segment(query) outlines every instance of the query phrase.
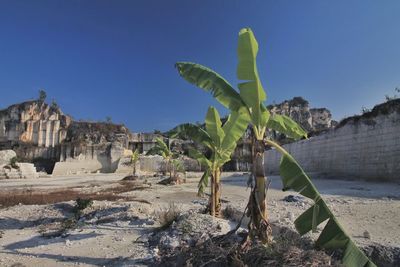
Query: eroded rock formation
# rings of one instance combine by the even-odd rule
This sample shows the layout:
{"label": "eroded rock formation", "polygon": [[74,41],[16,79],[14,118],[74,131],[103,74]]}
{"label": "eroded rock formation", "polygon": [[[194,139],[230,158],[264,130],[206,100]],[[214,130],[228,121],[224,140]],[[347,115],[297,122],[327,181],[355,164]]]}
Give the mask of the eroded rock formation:
{"label": "eroded rock formation", "polygon": [[[60,175],[106,172],[113,172],[123,165],[120,161],[127,157],[127,152],[137,149],[142,153],[146,153],[154,145],[156,137],[161,137],[160,135],[144,133],[131,133],[125,126],[103,122],[88,122],[74,121],[60,110],[57,105],[49,105],[38,100],[12,105],[4,110],[0,110],[0,150],[11,149],[16,152],[19,161],[34,163],[38,170]],[[7,177],[18,177],[16,169],[7,170]],[[146,159],[140,164],[147,171]],[[119,172],[130,171],[130,168],[120,168]]]}
{"label": "eroded rock formation", "polygon": [[[0,150],[9,149],[13,149],[16,153],[19,160],[26,162],[33,162],[39,170],[44,170],[51,173],[56,162],[68,162],[71,164],[63,169],[68,169],[68,171],[77,173],[83,169],[86,172],[113,172],[117,167],[119,159],[128,145],[131,133],[124,126],[108,123],[76,122],[66,115],[55,105],[49,105],[38,100],[12,105],[4,110],[0,110]],[[66,170],[60,173],[67,174]]]}
{"label": "eroded rock formation", "polygon": [[332,120],[332,116],[330,111],[325,108],[310,108],[309,102],[301,97],[295,97],[290,100],[286,100],[281,103],[267,106],[271,113],[286,115],[290,117],[298,123],[308,132],[327,130],[336,124],[336,122]]}
{"label": "eroded rock formation", "polygon": [[63,142],[66,137],[68,127],[71,122],[71,117],[64,115],[60,109],[46,104],[39,101],[28,101],[23,103],[13,105],[4,110],[0,110],[0,142],[5,146],[20,142],[27,143],[40,147],[54,147]]}
{"label": "eroded rock formation", "polygon": [[60,146],[60,162],[56,163],[53,173],[58,175],[100,172],[113,172],[117,169],[119,161],[123,156],[128,147],[131,134],[127,128],[122,125],[118,125],[110,123],[76,122],[72,122],[68,129],[66,138]]}

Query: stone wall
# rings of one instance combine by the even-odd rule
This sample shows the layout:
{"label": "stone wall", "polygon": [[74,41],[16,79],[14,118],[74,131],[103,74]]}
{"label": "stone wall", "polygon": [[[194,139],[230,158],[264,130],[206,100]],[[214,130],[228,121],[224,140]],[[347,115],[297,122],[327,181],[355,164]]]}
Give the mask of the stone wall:
{"label": "stone wall", "polygon": [[[283,146],[289,151],[304,169],[307,173],[337,178],[350,178],[372,180],[381,180],[400,181],[400,100],[396,99],[377,106],[371,111],[360,116],[351,117],[342,121],[336,128],[312,137],[307,140],[303,140]],[[279,168],[280,154],[274,150],[269,150],[265,152],[265,164],[267,174],[275,174],[279,172]]]}

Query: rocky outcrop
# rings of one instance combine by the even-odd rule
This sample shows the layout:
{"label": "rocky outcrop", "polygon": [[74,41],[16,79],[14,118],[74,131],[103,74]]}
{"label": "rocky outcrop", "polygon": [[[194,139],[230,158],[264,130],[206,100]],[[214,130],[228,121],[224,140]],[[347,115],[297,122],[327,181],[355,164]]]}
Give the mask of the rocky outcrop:
{"label": "rocky outcrop", "polygon": [[312,131],[317,132],[323,131],[334,127],[338,124],[335,120],[332,120],[332,116],[330,111],[328,109],[324,108],[311,108],[310,111],[312,118],[311,122],[312,121],[311,125],[312,127]]}
{"label": "rocky outcrop", "polygon": [[308,132],[327,130],[333,126],[331,125],[336,123],[332,119],[331,112],[325,108],[310,108],[309,102],[301,97],[295,97],[290,100],[286,100],[279,104],[269,105],[268,108],[272,114],[273,113],[289,116],[298,123]]}
{"label": "rocky outcrop", "polygon": [[10,164],[11,160],[16,157],[16,153],[12,150],[3,150],[1,151],[0,152],[0,165],[5,165]]}
{"label": "rocky outcrop", "polygon": [[20,104],[13,105],[4,110],[0,110],[0,142],[9,144],[21,142],[31,144],[40,147],[54,147],[63,142],[66,137],[68,127],[71,122],[71,118],[68,116],[63,114],[59,108],[55,106],[50,106],[39,101],[28,101]]}
{"label": "rocky outcrop", "polygon": [[51,172],[56,161],[59,160],[60,152],[60,144],[63,143],[67,135],[67,130],[72,121],[71,117],[65,115],[56,104],[49,105],[38,100],[34,100],[12,105],[7,108],[0,111],[0,150],[9,149],[13,149],[16,153],[19,159],[24,162],[33,162],[38,169]]}
{"label": "rocky outcrop", "polygon": [[130,133],[128,129],[122,125],[118,125],[110,123],[92,122],[72,122],[68,129],[66,138],[60,146],[60,160],[55,165],[53,174],[58,175],[63,175],[100,172],[104,173],[117,171],[119,161],[124,155],[125,150],[129,147]]}
{"label": "rocky outcrop", "polygon": [[72,121],[71,117],[63,114],[56,104],[48,105],[39,101],[27,101],[22,103],[13,105],[0,111],[0,150],[13,149],[16,153],[19,159],[25,162],[33,162],[38,169],[52,172],[56,162],[61,163],[57,165],[56,173],[65,174],[69,172],[77,173],[82,171],[87,172],[114,172],[117,167],[124,150],[128,148],[131,135],[128,129],[123,126],[110,123],[92,122],[80,122]]}
{"label": "rocky outcrop", "polygon": [[[162,136],[157,134],[147,133],[132,133],[124,126],[111,123],[74,121],[63,113],[56,105],[48,105],[39,101],[27,101],[20,104],[16,104],[0,111],[0,149],[14,149],[18,158],[26,162],[33,162],[38,170],[59,175],[68,175],[100,172],[104,173],[117,171],[122,173],[131,171],[129,164],[130,159],[126,152],[138,149],[141,154],[145,154],[148,150],[154,146],[156,138]],[[162,160],[141,157],[139,169],[146,171],[158,171],[162,169]],[[184,165],[191,169],[199,168],[197,162],[190,159],[184,159]]]}
{"label": "rocky outcrop", "polygon": [[27,179],[38,178],[39,176],[33,163],[16,163],[16,167],[12,167],[8,165],[2,166],[0,166],[0,179]]}

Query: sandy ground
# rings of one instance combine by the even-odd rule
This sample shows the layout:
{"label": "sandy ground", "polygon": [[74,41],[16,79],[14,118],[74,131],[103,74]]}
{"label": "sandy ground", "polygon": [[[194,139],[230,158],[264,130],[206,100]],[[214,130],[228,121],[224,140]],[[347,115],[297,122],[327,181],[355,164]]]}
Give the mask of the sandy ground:
{"label": "sandy ground", "polygon": [[[65,218],[71,215],[72,201],[50,205],[21,205],[0,209],[0,266],[11,266],[18,263],[28,266],[136,266],[145,265],[143,261],[154,256],[156,253],[139,241],[141,236],[154,230],[158,226],[154,215],[172,203],[176,203],[181,210],[200,209],[208,200],[196,196],[198,175],[191,173],[185,184],[172,186],[155,185],[156,178],[147,179],[154,184],[150,189],[128,192],[123,194],[146,200],[152,204],[118,201],[95,201],[94,205],[87,211],[89,215],[85,221],[81,221],[76,229],[68,232],[64,237],[44,238],[41,233],[56,226]],[[352,181],[314,179],[315,184],[344,227],[359,245],[367,245],[375,242],[386,245],[400,247],[400,184],[395,184]],[[57,188],[74,187],[85,188],[106,186],[110,183],[120,180],[123,176],[112,174],[99,174],[80,177],[61,177],[19,180],[0,180],[0,192],[24,188],[53,190]],[[289,194],[297,195],[293,192],[282,192],[280,178],[274,175],[268,194],[268,200],[271,221],[292,227],[294,219],[309,207],[311,202],[306,199],[296,202],[287,202],[282,199]],[[242,211],[246,205],[249,191],[246,187],[247,176],[234,173],[225,173],[223,177],[222,196],[224,200],[223,206],[229,205]],[[365,237],[365,232],[369,232],[370,238]]]}

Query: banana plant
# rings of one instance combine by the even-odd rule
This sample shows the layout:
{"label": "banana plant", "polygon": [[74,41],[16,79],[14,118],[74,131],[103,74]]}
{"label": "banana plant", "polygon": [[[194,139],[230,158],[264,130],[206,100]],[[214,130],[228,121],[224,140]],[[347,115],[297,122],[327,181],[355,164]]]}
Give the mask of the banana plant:
{"label": "banana plant", "polygon": [[137,149],[132,153],[131,158],[131,163],[133,167],[133,176],[136,176],[136,165],[139,159],[139,150]]}
{"label": "banana plant", "polygon": [[[249,118],[253,135],[252,139],[252,164],[253,168],[251,178],[253,179],[247,214],[250,218],[249,229],[249,236],[250,240],[258,239],[264,243],[271,242],[271,229],[268,218],[267,210],[266,193],[268,182],[265,176],[264,153],[266,146],[273,146],[281,152],[285,152],[283,148],[271,140],[266,140],[266,130],[275,130],[295,140],[308,137],[306,133],[295,121],[285,115],[271,114],[265,106],[266,94],[262,86],[257,69],[256,58],[258,51],[258,44],[251,29],[245,28],[239,32],[239,37],[237,53],[238,57],[237,76],[239,82],[237,90],[226,80],[216,72],[207,67],[192,62],[179,62],[175,64],[180,75],[187,81],[212,94],[215,99],[233,112],[244,111],[244,115]],[[302,234],[314,228],[324,220],[329,218],[329,222],[316,244],[328,248],[345,248],[343,262],[348,266],[375,266],[372,262],[358,249],[339,225],[336,219],[325,203],[321,201],[321,197],[314,185],[294,159],[286,151],[283,155],[280,167],[281,175],[286,189],[292,188],[313,199],[316,203],[313,208],[307,211],[296,220],[296,228]],[[314,194],[307,194],[310,190]]]}
{"label": "banana plant", "polygon": [[225,163],[229,161],[238,141],[244,133],[247,127],[249,122],[244,110],[237,112],[231,112],[223,126],[221,120],[219,113],[214,107],[210,107],[205,118],[205,130],[197,125],[191,124],[184,124],[180,125],[171,131],[171,136],[176,137],[187,137],[195,142],[204,146],[212,152],[208,159],[202,152],[193,148],[189,150],[189,156],[197,160],[201,165],[206,167],[198,185],[198,195],[204,194],[204,190],[208,183],[211,176],[211,191],[209,205],[210,214],[217,217],[220,215],[221,207],[221,179],[221,169]]}
{"label": "banana plant", "polygon": [[177,62],[176,66],[181,76],[191,83],[209,92],[223,105],[235,113],[244,109],[244,116],[248,117],[253,134],[252,141],[252,164],[253,168],[252,173],[253,185],[249,201],[248,215],[250,218],[249,231],[251,240],[258,237],[262,242],[267,243],[271,241],[271,235],[272,231],[268,219],[266,198],[267,182],[264,171],[264,157],[265,145],[263,141],[267,128],[281,132],[294,139],[298,139],[306,136],[306,132],[291,119],[287,116],[275,114],[271,115],[265,106],[266,94],[259,78],[256,62],[256,58],[258,51],[258,44],[251,30],[246,28],[241,30],[239,34],[239,39],[237,52],[239,61],[237,68],[237,78],[241,81],[238,85],[238,91],[216,72],[204,66],[198,64],[187,62]]}
{"label": "banana plant", "polygon": [[169,177],[172,182],[174,167],[173,160],[178,156],[171,149],[169,144],[168,142],[168,146],[163,140],[163,139],[157,137],[155,146],[150,149],[146,154],[147,155],[158,155],[162,156],[166,163],[166,169],[169,173]]}

